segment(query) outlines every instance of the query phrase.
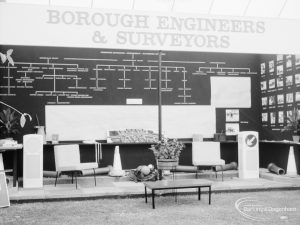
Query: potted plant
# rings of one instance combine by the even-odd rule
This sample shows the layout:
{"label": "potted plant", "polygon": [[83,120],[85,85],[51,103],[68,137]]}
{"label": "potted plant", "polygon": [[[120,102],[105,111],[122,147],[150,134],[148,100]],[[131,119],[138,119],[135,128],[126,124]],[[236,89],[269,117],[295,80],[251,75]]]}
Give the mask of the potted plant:
{"label": "potted plant", "polygon": [[181,153],[181,151],[185,148],[184,144],[176,139],[171,139],[164,137],[163,136],[161,140],[160,140],[155,144],[151,145],[150,150],[152,150],[157,161],[157,168],[160,169],[164,169],[168,170],[173,169],[178,165],[179,157]]}
{"label": "potted plant", "polygon": [[[0,100],[0,104],[4,105],[8,108],[2,110],[0,113],[0,129],[4,136],[8,138],[15,134],[19,132],[19,126],[23,128],[26,122],[26,117],[29,117],[30,122],[32,120],[31,116],[27,113],[23,113],[18,110],[15,108],[1,101]],[[19,114],[20,116],[17,115]],[[20,120],[20,124],[19,122]]]}
{"label": "potted plant", "polygon": [[300,128],[300,115],[299,110],[295,107],[294,107],[290,114],[288,114],[286,118],[287,120],[287,125],[281,130],[284,131],[292,131],[293,141],[298,142],[299,142]]}
{"label": "potted plant", "polygon": [[3,109],[0,113],[0,128],[2,132],[6,138],[11,138],[11,136],[17,133],[18,133],[18,124],[19,126],[18,119],[19,119],[15,113],[15,111],[13,111],[9,108],[5,109]]}

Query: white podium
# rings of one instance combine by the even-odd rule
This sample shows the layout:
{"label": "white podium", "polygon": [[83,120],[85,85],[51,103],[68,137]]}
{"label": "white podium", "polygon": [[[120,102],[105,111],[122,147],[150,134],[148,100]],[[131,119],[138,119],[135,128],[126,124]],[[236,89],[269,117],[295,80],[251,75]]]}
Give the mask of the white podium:
{"label": "white podium", "polygon": [[34,134],[23,135],[23,187],[26,188],[39,188],[43,187],[43,137],[42,135]]}
{"label": "white podium", "polygon": [[245,179],[252,178],[259,178],[259,145],[258,132],[250,131],[242,131],[244,132],[239,132],[238,137],[238,164],[239,178]]}

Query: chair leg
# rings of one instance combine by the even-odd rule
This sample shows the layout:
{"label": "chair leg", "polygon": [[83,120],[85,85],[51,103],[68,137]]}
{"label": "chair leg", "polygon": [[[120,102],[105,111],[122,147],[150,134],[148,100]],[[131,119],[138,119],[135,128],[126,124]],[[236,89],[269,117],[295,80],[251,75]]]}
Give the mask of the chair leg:
{"label": "chair leg", "polygon": [[[218,179],[217,176],[217,172],[215,167],[215,171],[216,181]],[[213,166],[212,169],[213,171]]]}
{"label": "chair leg", "polygon": [[73,170],[71,174],[72,178],[72,185],[73,183],[74,172]]}
{"label": "chair leg", "polygon": [[94,173],[94,177],[95,185],[96,187],[96,178],[95,169],[93,168]]}
{"label": "chair leg", "polygon": [[59,173],[57,170],[55,182],[55,186],[56,186],[58,177],[58,173]]}
{"label": "chair leg", "polygon": [[221,164],[222,177],[222,181],[224,181],[223,174],[223,166]]}
{"label": "chair leg", "polygon": [[75,172],[75,176],[76,186],[76,190],[77,188],[77,172]]}

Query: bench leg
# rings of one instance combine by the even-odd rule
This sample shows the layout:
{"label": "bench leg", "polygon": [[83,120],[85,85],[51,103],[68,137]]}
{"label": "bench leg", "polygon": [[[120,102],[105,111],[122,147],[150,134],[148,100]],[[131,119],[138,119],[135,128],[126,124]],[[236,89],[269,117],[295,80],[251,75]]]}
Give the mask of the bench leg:
{"label": "bench leg", "polygon": [[55,186],[56,186],[58,177],[58,173],[59,173],[57,170],[55,182]]}
{"label": "bench leg", "polygon": [[209,186],[209,206],[211,203],[211,186]]}
{"label": "bench leg", "polygon": [[156,190],[152,189],[152,208],[155,209],[155,191]]}
{"label": "bench leg", "polygon": [[96,187],[96,175],[94,167],[93,169],[94,175],[94,179],[95,185]]}
{"label": "bench leg", "polygon": [[201,187],[198,187],[198,200],[201,200]]}
{"label": "bench leg", "polygon": [[13,187],[17,187],[16,186],[18,179],[18,151],[14,151],[13,158]]}
{"label": "bench leg", "polygon": [[224,177],[223,172],[223,167],[222,169],[222,181],[224,181],[223,175]]}

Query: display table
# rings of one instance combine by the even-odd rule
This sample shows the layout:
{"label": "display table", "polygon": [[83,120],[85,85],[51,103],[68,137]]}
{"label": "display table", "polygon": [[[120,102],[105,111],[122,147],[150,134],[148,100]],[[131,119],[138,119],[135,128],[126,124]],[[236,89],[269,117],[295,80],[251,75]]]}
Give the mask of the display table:
{"label": "display table", "polygon": [[22,144],[18,144],[13,146],[9,146],[3,147],[5,146],[0,146],[0,171],[2,167],[2,169],[4,169],[2,153],[6,151],[14,151],[13,164],[13,187],[16,187],[16,185],[18,178],[18,150],[20,150],[24,147],[23,146]]}
{"label": "display table", "polygon": [[202,179],[185,179],[183,180],[164,180],[152,182],[144,182],[145,188],[145,201],[147,204],[147,188],[151,190],[152,192],[152,208],[155,209],[155,190],[178,189],[195,188],[198,188],[198,200],[202,199],[201,198],[201,187],[205,187],[209,188],[209,204],[211,204],[211,186],[212,182],[208,180]]}

